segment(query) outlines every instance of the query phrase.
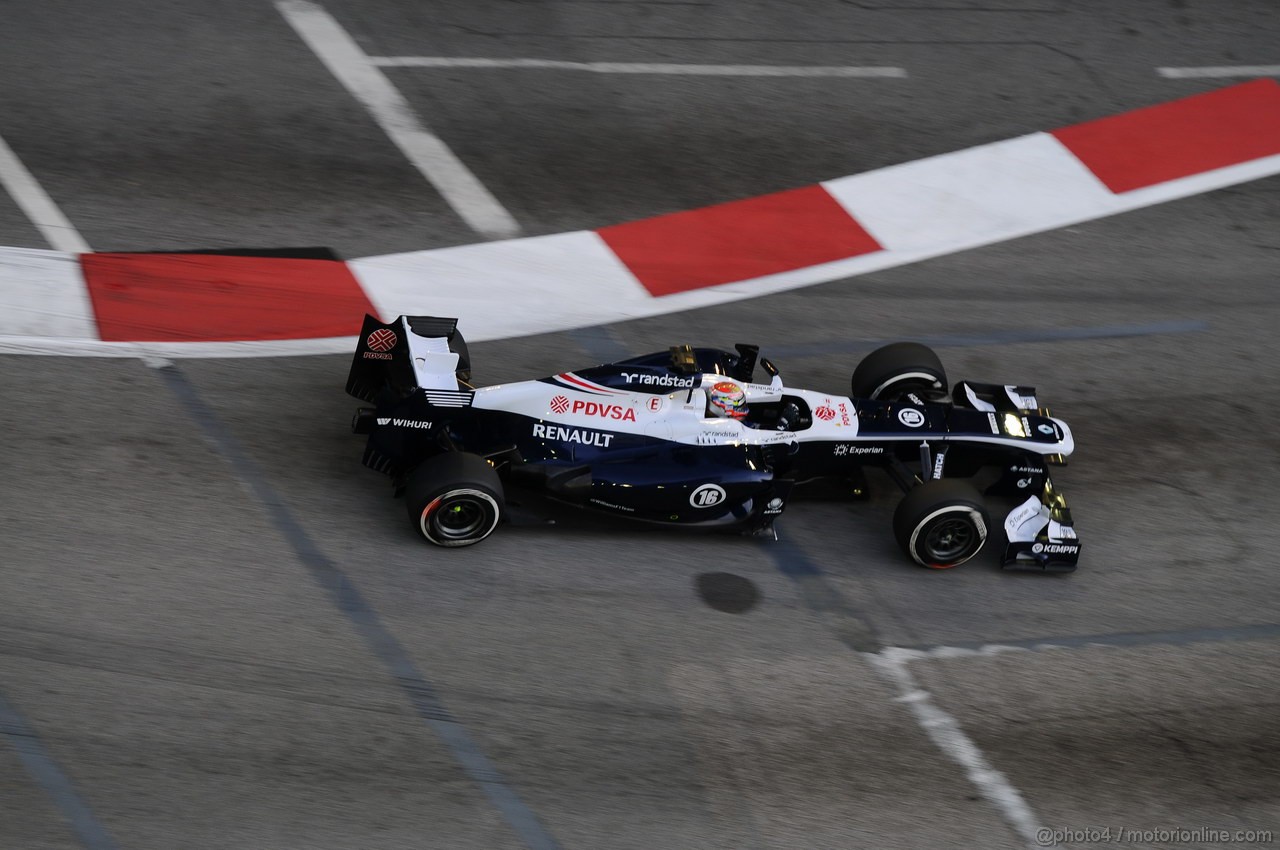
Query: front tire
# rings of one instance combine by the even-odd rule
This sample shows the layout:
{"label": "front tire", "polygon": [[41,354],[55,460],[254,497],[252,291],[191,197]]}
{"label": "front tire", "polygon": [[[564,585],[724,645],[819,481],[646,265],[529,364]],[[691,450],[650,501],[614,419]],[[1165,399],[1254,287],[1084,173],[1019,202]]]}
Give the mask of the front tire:
{"label": "front tire", "polygon": [[929,396],[947,393],[947,376],[940,360],[934,351],[923,344],[912,342],[898,342],[874,350],[859,363],[851,378],[851,397],[885,401],[896,401],[905,398],[908,393],[916,393],[923,401]]}
{"label": "front tire", "polygon": [[411,473],[406,489],[406,506],[410,521],[421,536],[435,545],[452,548],[473,545],[487,538],[497,527],[504,514],[504,495],[501,481],[495,470],[485,459],[473,454],[458,452],[449,452],[428,459]]}
{"label": "front tire", "polygon": [[949,569],[960,565],[974,557],[983,547],[988,536],[989,518],[978,491],[966,482],[950,479],[928,480],[909,491],[896,508],[893,522],[895,535],[902,549],[919,565],[932,569]]}

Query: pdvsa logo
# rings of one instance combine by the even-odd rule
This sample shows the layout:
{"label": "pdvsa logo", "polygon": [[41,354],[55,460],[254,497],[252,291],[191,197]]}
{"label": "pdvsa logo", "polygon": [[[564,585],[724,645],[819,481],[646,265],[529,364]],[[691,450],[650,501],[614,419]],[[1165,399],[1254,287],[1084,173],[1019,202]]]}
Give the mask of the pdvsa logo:
{"label": "pdvsa logo", "polygon": [[551,399],[549,406],[552,411],[558,414],[563,414],[569,409],[570,403],[567,397],[561,395],[557,395]]}
{"label": "pdvsa logo", "polygon": [[691,505],[696,508],[708,508],[716,506],[726,499],[726,491],[718,485],[709,483],[697,487],[692,493],[689,500]]}
{"label": "pdvsa logo", "polygon": [[814,409],[814,415],[818,418],[824,421],[830,421],[834,419],[836,415],[835,410],[828,406],[823,405]]}
{"label": "pdvsa logo", "polygon": [[392,331],[385,328],[374,330],[367,338],[365,343],[369,349],[376,352],[387,352],[397,344],[397,335]]}
{"label": "pdvsa logo", "polygon": [[635,412],[632,408],[614,404],[605,404],[589,401],[577,400],[572,403],[572,413],[598,417],[607,419],[636,422]]}
{"label": "pdvsa logo", "polygon": [[392,360],[394,356],[388,352],[397,344],[397,335],[389,329],[383,328],[374,331],[366,338],[365,343],[367,350],[362,353],[363,359],[380,360]]}

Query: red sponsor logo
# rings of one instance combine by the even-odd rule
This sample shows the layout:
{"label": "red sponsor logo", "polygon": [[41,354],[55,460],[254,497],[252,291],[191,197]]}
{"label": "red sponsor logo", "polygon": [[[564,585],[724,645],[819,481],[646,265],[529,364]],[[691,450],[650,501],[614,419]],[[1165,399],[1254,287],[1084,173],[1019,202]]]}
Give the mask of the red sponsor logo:
{"label": "red sponsor logo", "polygon": [[846,403],[842,402],[838,404],[838,408],[841,420],[841,424],[847,426],[851,424],[851,417],[850,412]]}
{"label": "red sponsor logo", "polygon": [[636,422],[635,412],[632,408],[614,404],[603,404],[589,401],[575,400],[572,404],[572,410],[573,414],[579,414],[607,419]]}
{"label": "red sponsor logo", "polygon": [[831,407],[823,405],[818,407],[814,411],[814,415],[818,418],[824,421],[830,421],[834,419],[837,413]]}
{"label": "red sponsor logo", "polygon": [[556,395],[550,402],[549,406],[552,411],[558,414],[563,414],[568,410],[570,403],[568,399],[562,395]]}
{"label": "red sponsor logo", "polygon": [[647,406],[649,410],[656,412],[661,410],[663,403],[663,399],[658,396],[650,397],[647,402]]}
{"label": "red sponsor logo", "polygon": [[388,329],[384,328],[373,331],[367,338],[366,344],[369,349],[376,352],[386,352],[395,346],[397,342],[397,337],[395,333]]}
{"label": "red sponsor logo", "polygon": [[382,360],[392,360],[393,356],[388,353],[368,351],[363,352],[363,359]]}

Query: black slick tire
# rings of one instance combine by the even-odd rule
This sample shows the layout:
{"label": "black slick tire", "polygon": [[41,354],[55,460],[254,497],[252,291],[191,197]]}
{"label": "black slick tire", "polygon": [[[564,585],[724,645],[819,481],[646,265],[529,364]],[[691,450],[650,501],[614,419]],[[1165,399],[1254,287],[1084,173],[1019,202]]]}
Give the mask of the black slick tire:
{"label": "black slick tire", "polygon": [[923,344],[912,342],[898,342],[876,349],[863,358],[854,371],[851,380],[851,397],[885,401],[898,401],[913,392],[923,397],[947,392],[947,377],[940,360],[934,351]]}
{"label": "black slick tire", "polygon": [[895,510],[893,525],[895,536],[900,546],[915,563],[933,569],[948,569],[964,563],[979,553],[986,542],[990,522],[980,494],[967,482],[951,479],[925,481],[906,494]]}
{"label": "black slick tire", "polygon": [[505,509],[502,483],[496,471],[485,459],[473,454],[458,452],[448,452],[426,460],[411,473],[405,490],[406,506],[411,524],[424,539],[436,545],[453,548],[473,545],[485,539],[497,528]]}

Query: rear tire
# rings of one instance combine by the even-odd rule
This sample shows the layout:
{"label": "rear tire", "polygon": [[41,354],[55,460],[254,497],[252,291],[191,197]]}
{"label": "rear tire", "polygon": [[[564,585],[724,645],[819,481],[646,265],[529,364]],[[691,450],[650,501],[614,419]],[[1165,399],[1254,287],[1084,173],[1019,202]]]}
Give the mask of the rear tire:
{"label": "rear tire", "polygon": [[458,452],[448,452],[428,459],[411,473],[406,488],[406,506],[411,523],[421,536],[435,545],[452,548],[473,545],[485,539],[496,529],[504,514],[504,495],[501,481],[496,471],[485,459],[473,454]]}
{"label": "rear tire", "polygon": [[929,480],[915,487],[905,495],[895,511],[893,523],[895,536],[903,549],[917,564],[933,569],[948,569],[962,564],[978,554],[986,542],[990,521],[979,492],[966,482],[950,479]]}
{"label": "rear tire", "polygon": [[885,401],[897,401],[914,391],[922,400],[940,393],[945,395],[948,387],[946,373],[936,353],[925,345],[913,342],[898,342],[876,349],[865,357],[856,368],[851,379],[851,397]]}

